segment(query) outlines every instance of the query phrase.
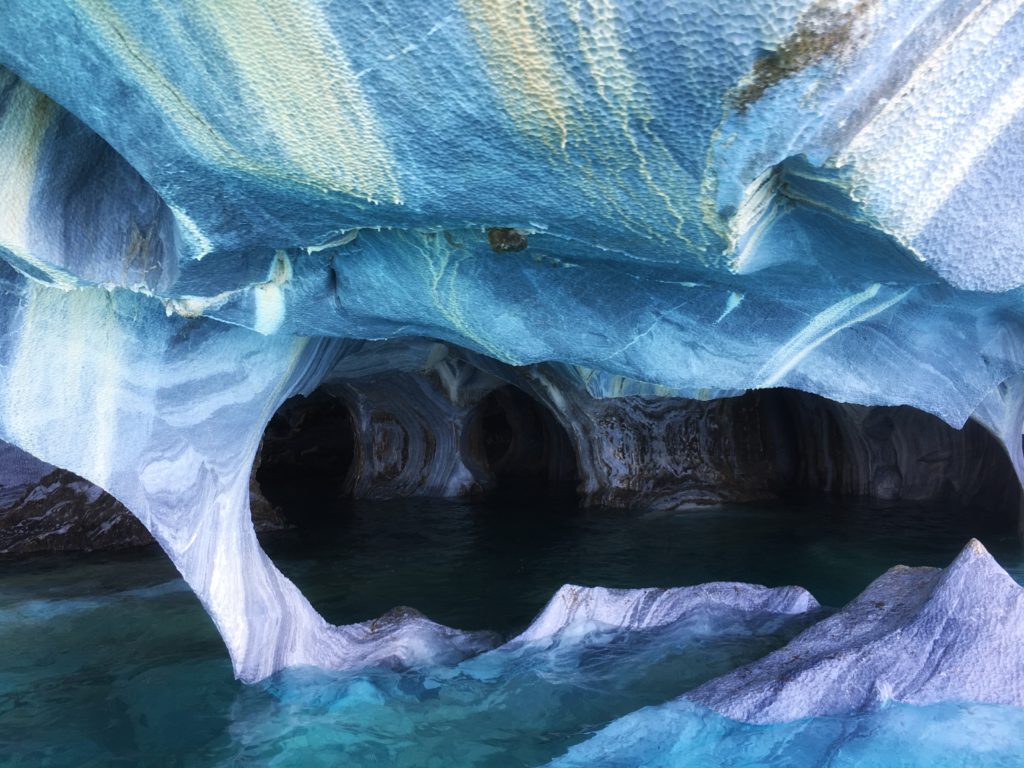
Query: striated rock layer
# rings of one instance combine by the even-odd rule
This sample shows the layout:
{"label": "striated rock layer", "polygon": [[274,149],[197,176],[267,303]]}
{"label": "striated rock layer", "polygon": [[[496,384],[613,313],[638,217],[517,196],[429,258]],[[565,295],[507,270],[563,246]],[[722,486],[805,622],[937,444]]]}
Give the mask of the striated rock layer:
{"label": "striated rock layer", "polygon": [[504,648],[552,642],[556,639],[583,635],[594,632],[626,633],[660,629],[681,621],[700,611],[745,614],[767,624],[770,618],[812,615],[821,607],[808,592],[798,587],[768,588],[755,585],[725,582],[670,589],[611,589],[600,587],[589,588],[571,585],[561,587],[527,629],[507,643]]}
{"label": "striated rock layer", "polygon": [[765,390],[705,401],[640,393],[596,398],[586,391],[578,373],[550,364],[514,368],[461,349],[421,339],[352,346],[314,398],[291,400],[273,420],[264,443],[263,459],[291,473],[292,482],[327,483],[335,497],[472,496],[506,483],[505,490],[531,485],[547,493],[576,489],[583,504],[646,509],[807,495],[849,496],[886,501],[941,501],[989,527],[1014,527],[1020,510],[1020,490],[1013,464],[998,440],[972,419],[959,431],[930,415],[909,407],[875,407],[841,404],[793,390]]}

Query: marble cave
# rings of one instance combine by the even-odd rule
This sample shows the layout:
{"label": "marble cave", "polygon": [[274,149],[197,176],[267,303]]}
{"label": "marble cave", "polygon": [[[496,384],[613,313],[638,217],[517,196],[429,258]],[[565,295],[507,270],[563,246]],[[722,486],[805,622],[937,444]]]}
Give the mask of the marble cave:
{"label": "marble cave", "polygon": [[1024,1],[997,0],[0,0],[0,764],[15,766],[1024,766]]}

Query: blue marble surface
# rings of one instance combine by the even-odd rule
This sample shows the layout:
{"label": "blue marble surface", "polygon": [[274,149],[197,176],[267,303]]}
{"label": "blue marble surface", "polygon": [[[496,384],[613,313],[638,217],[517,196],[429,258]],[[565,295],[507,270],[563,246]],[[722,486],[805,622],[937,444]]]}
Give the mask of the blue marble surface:
{"label": "blue marble surface", "polygon": [[370,624],[329,625],[261,551],[248,518],[248,477],[263,427],[287,396],[314,388],[360,340],[428,336],[513,365],[546,363],[593,396],[641,393],[698,395],[786,385],[850,403],[914,405],[959,426],[973,416],[997,436],[1024,477],[1020,440],[1024,409],[1022,324],[1024,144],[1024,13],[1016,2],[664,2],[288,2],[145,3],[134,0],[5,0],[0,43],[0,438],[108,489],[143,521],[212,614],[240,678],[255,681],[289,665],[359,666],[395,653],[403,661],[479,651],[479,640],[419,619],[393,622],[383,642]]}

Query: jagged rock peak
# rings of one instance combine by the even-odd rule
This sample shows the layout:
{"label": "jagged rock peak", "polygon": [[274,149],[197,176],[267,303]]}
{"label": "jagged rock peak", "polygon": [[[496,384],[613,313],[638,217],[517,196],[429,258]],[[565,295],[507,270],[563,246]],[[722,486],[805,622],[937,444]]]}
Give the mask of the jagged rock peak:
{"label": "jagged rock peak", "polygon": [[867,709],[891,700],[921,705],[947,701],[963,701],[1024,706],[1024,591],[997,563],[978,540],[972,539],[947,569],[895,567],[886,572],[841,611],[806,630],[781,649],[752,664],[705,684],[686,697],[731,718],[756,723],[776,723],[814,716],[842,714]]}

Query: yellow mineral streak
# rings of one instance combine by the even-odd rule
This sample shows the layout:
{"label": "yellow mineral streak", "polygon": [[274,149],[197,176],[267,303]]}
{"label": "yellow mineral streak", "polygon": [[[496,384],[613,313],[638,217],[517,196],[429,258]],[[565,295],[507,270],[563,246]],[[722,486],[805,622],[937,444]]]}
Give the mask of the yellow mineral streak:
{"label": "yellow mineral streak", "polygon": [[211,296],[183,296],[163,300],[167,317],[176,314],[183,317],[198,318],[209,312],[220,308],[229,301],[238,297],[247,292],[251,292],[254,304],[254,315],[251,328],[262,335],[272,335],[280,329],[286,317],[287,305],[283,289],[284,285],[292,279],[294,273],[290,259],[284,251],[278,251],[267,280],[244,288],[225,291]]}
{"label": "yellow mineral streak", "polygon": [[416,246],[422,255],[429,278],[432,303],[439,315],[447,321],[454,330],[477,344],[495,358],[514,364],[519,364],[488,337],[480,333],[476,324],[467,320],[463,313],[462,307],[461,292],[457,289],[458,285],[459,270],[464,263],[471,263],[475,257],[468,251],[449,248],[435,233],[422,235],[421,241]]}
{"label": "yellow mineral streak", "polygon": [[372,109],[359,86],[352,65],[333,36],[321,9],[312,3],[296,3],[291,0],[266,0],[258,5],[245,0],[221,0],[216,3],[196,3],[197,13],[202,8],[241,75],[246,101],[261,114],[290,163],[305,176],[337,191],[357,191],[372,199],[400,203],[393,158],[383,140]]}
{"label": "yellow mineral streak", "polygon": [[[42,140],[56,113],[56,108],[51,100],[26,84],[18,83],[6,109],[0,116],[0,189],[0,245],[23,257],[25,253],[25,233],[35,179],[37,163]],[[14,80],[14,75],[0,72],[0,87],[8,85],[4,80]]]}
{"label": "yellow mineral streak", "polygon": [[490,76],[507,112],[520,130],[560,149],[565,149],[569,136],[573,107],[567,90],[571,89],[572,81],[559,62],[551,40],[546,31],[543,3],[538,0],[462,0],[462,6],[478,45],[485,58]]}
{"label": "yellow mineral streak", "polygon": [[[684,213],[675,200],[685,200],[687,194],[679,181],[689,176],[679,165],[652,127],[654,118],[649,108],[647,91],[636,77],[622,52],[628,47],[619,38],[617,10],[611,0],[566,0],[567,11],[577,29],[580,48],[597,92],[617,121],[618,127],[632,154],[636,171],[646,186],[662,203],[676,223],[675,237],[683,237]],[[598,126],[593,126],[591,131],[600,143],[605,132]]]}
{"label": "yellow mineral streak", "polygon": [[[522,133],[546,143],[562,161],[571,163],[581,181],[580,191],[620,221],[624,228],[644,236],[665,239],[666,234],[684,238],[686,187],[696,183],[678,164],[657,134],[645,87],[637,78],[623,52],[628,48],[620,41],[618,12],[609,0],[565,0],[564,12],[577,30],[576,44],[591,80],[579,79],[564,66],[555,40],[551,38],[543,4],[537,0],[462,0],[462,6],[486,63],[487,72],[507,114]],[[668,215],[669,233],[650,209],[648,194],[659,200]],[[591,87],[605,107],[595,112],[583,99]],[[621,141],[608,140],[620,135]]]}
{"label": "yellow mineral streak", "polygon": [[[14,90],[0,119],[0,245],[20,260],[48,278],[56,286],[66,290],[75,285],[75,280],[40,257],[47,254],[32,253],[28,247],[27,232],[32,195],[36,185],[36,177],[43,138],[59,111],[59,107],[47,97],[23,82],[15,83],[16,77],[10,73],[0,72],[0,88],[13,86]],[[28,275],[35,280],[38,275]]]}
{"label": "yellow mineral streak", "polygon": [[[208,31],[222,47],[237,80],[241,104],[222,104],[211,91],[211,102],[200,104],[163,73],[128,24],[106,0],[78,0],[91,22],[104,34],[146,91],[157,101],[173,125],[210,160],[246,171],[278,177],[356,196],[375,202],[401,203],[394,159],[383,137],[371,105],[363,93],[348,58],[338,44],[320,8],[314,4],[269,0],[256,4],[239,0],[219,0],[215,3],[190,0],[184,5],[190,18]],[[252,145],[235,146],[210,120],[208,115],[226,109],[245,115],[252,123]],[[255,157],[261,136],[268,136],[277,157]],[[181,48],[188,50],[192,43],[185,40]]]}

